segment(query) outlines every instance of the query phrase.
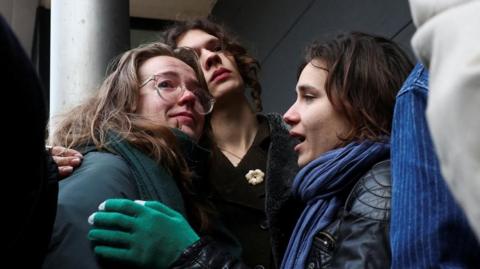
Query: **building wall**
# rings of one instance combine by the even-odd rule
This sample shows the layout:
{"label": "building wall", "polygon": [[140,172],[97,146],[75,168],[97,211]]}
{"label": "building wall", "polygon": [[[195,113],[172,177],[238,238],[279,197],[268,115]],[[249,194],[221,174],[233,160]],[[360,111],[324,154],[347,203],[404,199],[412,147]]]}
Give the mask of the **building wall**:
{"label": "building wall", "polygon": [[[213,10],[212,16],[230,27],[250,50],[254,56],[260,60],[262,66],[261,79],[263,91],[264,112],[285,112],[294,100],[295,96],[294,89],[296,81],[296,72],[304,47],[311,41],[324,38],[326,34],[352,30],[369,32],[389,37],[398,42],[409,54],[413,60],[409,42],[414,30],[411,19],[407,0],[273,0],[219,0]],[[28,53],[32,52],[33,27],[38,0],[0,0],[0,12],[12,26]],[[135,20],[131,20],[131,43],[132,47],[142,43],[156,40],[161,30],[169,22],[153,20]],[[45,86],[48,90],[48,69],[45,66],[43,78]],[[43,68],[39,68],[41,74]]]}
{"label": "building wall", "polygon": [[0,13],[11,27],[18,38],[24,49],[29,56],[31,53],[35,20],[35,15],[39,0],[0,0]]}
{"label": "building wall", "polygon": [[284,113],[293,102],[295,95],[295,88],[297,67],[304,48],[311,41],[324,38],[326,34],[337,33],[343,31],[362,31],[391,38],[401,45],[413,59],[409,42],[414,31],[407,0],[294,0],[220,0],[212,11],[212,16],[225,24],[240,37],[243,42],[260,61],[262,66],[261,79],[263,90],[262,96],[265,112],[277,112]]}

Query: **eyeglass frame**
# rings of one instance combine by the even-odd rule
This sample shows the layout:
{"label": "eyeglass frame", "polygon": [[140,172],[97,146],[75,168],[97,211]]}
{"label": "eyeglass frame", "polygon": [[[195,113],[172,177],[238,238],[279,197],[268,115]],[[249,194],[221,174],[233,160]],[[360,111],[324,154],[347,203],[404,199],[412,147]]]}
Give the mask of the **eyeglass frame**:
{"label": "eyeglass frame", "polygon": [[[202,104],[199,99],[200,97],[195,93],[200,93],[204,95],[206,97],[207,101],[206,103],[209,107],[209,109],[202,112],[196,111],[202,115],[206,115],[212,112],[215,103],[215,99],[207,92],[204,90],[200,90],[196,89],[195,91],[190,90],[185,87],[179,85],[175,87],[175,88],[177,92],[180,87],[180,93],[179,91],[178,96],[176,101],[184,94],[185,90],[187,90],[191,92],[196,96],[197,100],[201,106],[205,108]],[[160,76],[158,74],[154,74],[150,76],[140,84],[139,89],[143,88],[146,85],[151,81],[153,80],[155,82],[156,78],[156,77]],[[154,82],[154,87],[159,97],[168,102],[172,102],[171,101],[166,99],[160,92],[161,91],[158,87],[156,83],[155,84]],[[203,88],[198,88],[201,89]]]}

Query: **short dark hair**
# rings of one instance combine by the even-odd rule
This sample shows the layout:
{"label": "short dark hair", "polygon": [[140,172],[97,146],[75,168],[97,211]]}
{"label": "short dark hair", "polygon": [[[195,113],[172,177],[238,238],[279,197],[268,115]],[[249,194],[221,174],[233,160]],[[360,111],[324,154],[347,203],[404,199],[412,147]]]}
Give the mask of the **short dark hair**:
{"label": "short dark hair", "polygon": [[408,57],[396,43],[383,37],[357,32],[341,34],[330,40],[314,43],[307,48],[306,55],[298,70],[298,76],[307,64],[313,60],[319,60],[323,62],[328,72],[325,87],[326,93],[335,110],[344,115],[351,125],[351,129],[339,137],[343,142],[341,147],[352,141],[365,139],[378,140],[390,135],[396,95],[413,66]]}
{"label": "short dark hair", "polygon": [[178,38],[187,31],[195,29],[201,30],[218,38],[226,51],[232,54],[234,57],[240,73],[247,87],[252,89],[251,93],[257,112],[262,111],[261,92],[261,86],[258,77],[258,73],[260,69],[260,65],[258,61],[248,53],[245,47],[241,45],[233,35],[227,31],[225,27],[219,24],[214,22],[210,19],[197,19],[185,21],[177,22],[165,30],[162,41],[173,47],[177,47]]}

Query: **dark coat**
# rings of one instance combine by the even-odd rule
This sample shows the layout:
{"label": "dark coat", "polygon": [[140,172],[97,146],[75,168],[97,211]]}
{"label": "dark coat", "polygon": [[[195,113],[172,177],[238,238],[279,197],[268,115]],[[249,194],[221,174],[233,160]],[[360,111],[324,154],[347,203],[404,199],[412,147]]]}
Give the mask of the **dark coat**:
{"label": "dark coat", "polygon": [[133,178],[132,173],[127,163],[119,156],[110,153],[93,151],[86,154],[80,167],[74,171],[72,175],[60,182],[57,212],[52,238],[47,256],[42,268],[87,268],[91,269],[100,268],[87,236],[90,226],[87,220],[92,213],[96,212],[100,203],[110,198],[117,198],[140,199],[139,193],[131,179]]}
{"label": "dark coat", "polygon": [[303,209],[301,203],[293,197],[291,188],[293,180],[299,169],[297,163],[298,156],[293,149],[297,142],[289,136],[289,132],[282,118],[279,114],[266,114],[269,123],[271,140],[268,153],[266,180],[266,206],[265,210],[271,237],[273,257],[276,267],[279,267],[290,238],[292,232],[298,218]]}
{"label": "dark coat", "polygon": [[[58,182],[57,166],[45,151],[45,130],[47,118],[47,110],[41,85],[34,68],[11,29],[0,14],[0,53],[1,63],[0,80],[2,84],[2,116],[3,139],[2,148],[5,153],[5,157],[2,161],[2,196],[4,227],[3,241],[6,249],[2,254],[4,264],[13,264],[17,268],[40,268],[47,250],[55,217]],[[7,102],[16,104],[13,109]]]}
{"label": "dark coat", "polygon": [[[267,165],[266,170],[265,202],[264,213],[267,220],[264,227],[268,230],[270,236],[274,266],[278,267],[281,262],[283,255],[288,244],[289,239],[302,208],[301,204],[293,198],[291,191],[292,182],[298,171],[297,158],[297,154],[293,151],[296,141],[289,136],[288,130],[280,115],[276,114],[268,114],[260,117],[265,117],[268,122],[270,133],[270,143],[268,147]],[[221,247],[219,247],[215,239],[205,237],[197,243],[186,249],[182,256],[178,259],[174,266],[176,268],[247,268],[248,266]],[[254,235],[250,239],[254,241],[258,238]],[[237,216],[240,222],[243,216]],[[254,230],[251,234],[255,234]]]}

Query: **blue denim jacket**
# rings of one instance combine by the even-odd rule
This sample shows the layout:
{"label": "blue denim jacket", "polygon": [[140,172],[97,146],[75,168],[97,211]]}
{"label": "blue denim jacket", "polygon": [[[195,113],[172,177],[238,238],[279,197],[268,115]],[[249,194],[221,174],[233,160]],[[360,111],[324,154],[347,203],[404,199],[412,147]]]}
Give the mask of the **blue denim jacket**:
{"label": "blue denim jacket", "polygon": [[455,201],[441,175],[438,160],[433,147],[425,116],[425,112],[428,95],[428,72],[421,64],[417,64],[398,93],[394,114],[391,141],[392,181],[392,208],[390,236],[392,253],[392,268],[480,268],[480,247],[462,211]]}

